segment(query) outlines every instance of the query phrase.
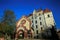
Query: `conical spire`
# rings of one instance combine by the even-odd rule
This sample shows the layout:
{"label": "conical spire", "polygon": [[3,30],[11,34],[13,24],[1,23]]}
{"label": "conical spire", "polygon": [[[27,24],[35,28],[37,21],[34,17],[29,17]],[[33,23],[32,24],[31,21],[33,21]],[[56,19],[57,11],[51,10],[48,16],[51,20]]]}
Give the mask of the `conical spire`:
{"label": "conical spire", "polygon": [[34,8],[33,14],[37,13],[36,12],[36,10]]}

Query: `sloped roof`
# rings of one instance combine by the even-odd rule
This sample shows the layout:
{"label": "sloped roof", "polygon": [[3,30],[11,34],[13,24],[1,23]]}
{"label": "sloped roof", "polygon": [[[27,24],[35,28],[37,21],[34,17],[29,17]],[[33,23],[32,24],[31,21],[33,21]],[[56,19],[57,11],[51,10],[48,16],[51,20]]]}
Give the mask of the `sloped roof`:
{"label": "sloped roof", "polygon": [[[41,9],[36,10],[36,12],[44,11],[42,12],[44,13],[51,12],[51,10],[50,10],[47,8],[43,10]],[[28,17],[32,16],[34,14],[31,13]]]}
{"label": "sloped roof", "polygon": [[47,8],[43,10],[43,13],[51,12],[52,11]]}

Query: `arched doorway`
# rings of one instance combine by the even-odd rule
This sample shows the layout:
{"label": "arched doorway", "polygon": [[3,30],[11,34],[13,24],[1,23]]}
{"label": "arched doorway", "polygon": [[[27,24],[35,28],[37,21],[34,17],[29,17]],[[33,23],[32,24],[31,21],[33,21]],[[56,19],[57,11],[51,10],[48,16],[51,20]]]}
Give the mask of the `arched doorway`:
{"label": "arched doorway", "polygon": [[19,39],[24,38],[24,31],[22,30],[20,30],[18,38],[21,38]]}

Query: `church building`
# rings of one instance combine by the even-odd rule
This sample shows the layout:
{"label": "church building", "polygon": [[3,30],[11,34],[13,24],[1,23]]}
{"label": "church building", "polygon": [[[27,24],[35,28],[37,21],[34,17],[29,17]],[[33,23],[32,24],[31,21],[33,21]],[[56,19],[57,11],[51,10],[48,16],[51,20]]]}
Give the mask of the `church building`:
{"label": "church building", "polygon": [[31,27],[31,21],[27,18],[29,17],[23,16],[16,24],[16,38],[20,37],[21,38],[32,38],[33,34],[33,31]]}

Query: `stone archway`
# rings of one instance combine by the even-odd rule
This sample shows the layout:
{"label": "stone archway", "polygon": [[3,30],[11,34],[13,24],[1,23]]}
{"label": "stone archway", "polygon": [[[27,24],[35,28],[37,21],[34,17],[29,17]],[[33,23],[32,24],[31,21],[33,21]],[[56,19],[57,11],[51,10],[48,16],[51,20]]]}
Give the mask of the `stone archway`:
{"label": "stone archway", "polygon": [[[30,35],[32,36],[32,32],[30,32],[28,33],[29,30],[31,30],[31,21],[25,16],[24,16],[17,22],[16,29],[16,38],[18,38],[18,36],[23,36],[23,38],[27,38],[31,36]],[[20,33],[21,32],[23,33]]]}
{"label": "stone archway", "polygon": [[[18,39],[19,37],[22,38],[27,38],[27,31],[26,27],[20,27],[18,30],[17,35]],[[21,29],[20,30],[20,28],[21,28]]]}
{"label": "stone archway", "polygon": [[20,29],[18,38],[24,38],[24,32],[25,31],[21,30]]}

